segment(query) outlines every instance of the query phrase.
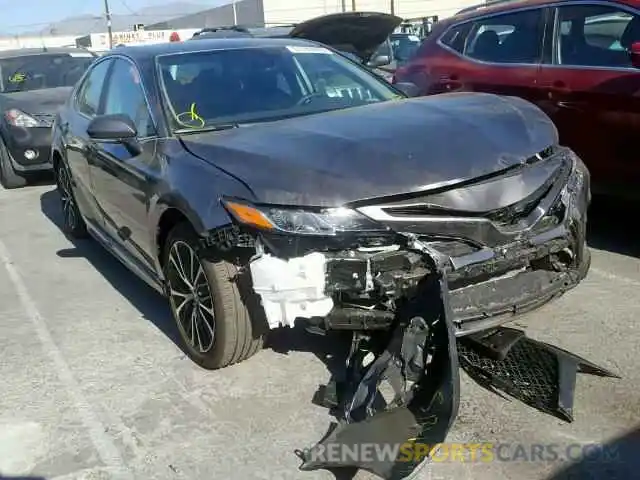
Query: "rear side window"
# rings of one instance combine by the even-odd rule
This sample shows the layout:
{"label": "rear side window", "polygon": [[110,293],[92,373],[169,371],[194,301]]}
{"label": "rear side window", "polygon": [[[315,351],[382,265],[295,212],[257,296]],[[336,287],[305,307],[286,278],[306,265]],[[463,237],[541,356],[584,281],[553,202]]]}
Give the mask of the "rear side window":
{"label": "rear side window", "polygon": [[489,17],[472,22],[471,27],[464,44],[463,54],[470,58],[486,62],[512,64],[534,64],[539,62],[542,54],[544,23],[543,9],[536,9]]}

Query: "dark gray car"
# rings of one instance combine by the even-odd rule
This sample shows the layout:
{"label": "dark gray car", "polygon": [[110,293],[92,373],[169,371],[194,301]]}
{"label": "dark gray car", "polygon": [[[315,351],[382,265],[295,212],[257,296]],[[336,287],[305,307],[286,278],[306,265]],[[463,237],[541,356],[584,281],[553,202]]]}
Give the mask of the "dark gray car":
{"label": "dark gray car", "polygon": [[[141,278],[167,297],[187,353],[204,368],[220,368],[248,358],[260,349],[267,331],[300,323],[318,334],[342,331],[353,337],[347,372],[325,403],[341,406],[347,422],[330,437],[336,442],[393,442],[416,438],[431,444],[443,441],[458,409],[458,365],[539,408],[570,420],[573,379],[582,359],[529,339],[519,330],[496,328],[522,311],[538,307],[577,285],[589,271],[590,257],[585,241],[586,211],[589,199],[589,173],[575,153],[558,145],[557,131],[542,111],[521,99],[481,94],[456,94],[412,99],[352,61],[317,43],[290,39],[231,38],[123,48],[99,58],[79,83],[56,121],[52,149],[66,232],[77,238],[89,233]],[[396,388],[396,396],[380,411],[377,386],[384,377]],[[304,469],[324,468],[332,463],[318,452],[303,453]],[[397,466],[391,461],[355,464],[389,478]],[[423,458],[402,465],[409,473]],[[591,373],[609,374],[589,363]]]}
{"label": "dark gray car", "polygon": [[51,170],[50,156],[51,128],[57,109],[65,103],[73,86],[82,76],[96,55],[83,49],[71,48],[41,49],[23,49],[0,52],[0,111],[3,115],[0,119],[0,182],[4,188],[17,188],[26,184],[30,174]]}

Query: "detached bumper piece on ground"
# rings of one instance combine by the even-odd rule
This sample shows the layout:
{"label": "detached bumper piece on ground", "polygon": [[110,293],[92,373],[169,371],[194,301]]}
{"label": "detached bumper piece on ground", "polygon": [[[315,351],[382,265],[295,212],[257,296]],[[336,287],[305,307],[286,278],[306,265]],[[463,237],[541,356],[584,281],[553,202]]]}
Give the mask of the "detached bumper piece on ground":
{"label": "detached bumper piece on ground", "polygon": [[[380,339],[364,339],[355,333],[353,346],[346,363],[347,367],[345,378],[332,378],[328,385],[320,390],[318,401],[338,412],[339,424],[333,424],[328,434],[312,448],[296,452],[303,462],[301,470],[360,468],[389,480],[398,480],[410,476],[428,457],[377,458],[345,460],[345,456],[332,457],[330,452],[359,452],[359,445],[373,445],[376,452],[383,452],[391,445],[420,445],[433,446],[444,442],[458,412],[460,388],[459,381],[459,367],[466,371],[476,382],[496,393],[503,392],[539,410],[569,422],[573,421],[573,399],[577,372],[607,377],[620,378],[611,372],[575,355],[553,346],[527,338],[521,330],[501,327],[456,340],[445,279],[423,283],[414,298],[403,306],[397,328],[389,335],[387,347],[378,352],[374,361],[364,366],[364,359],[375,351]],[[391,387],[393,394],[385,397],[385,384]]]}

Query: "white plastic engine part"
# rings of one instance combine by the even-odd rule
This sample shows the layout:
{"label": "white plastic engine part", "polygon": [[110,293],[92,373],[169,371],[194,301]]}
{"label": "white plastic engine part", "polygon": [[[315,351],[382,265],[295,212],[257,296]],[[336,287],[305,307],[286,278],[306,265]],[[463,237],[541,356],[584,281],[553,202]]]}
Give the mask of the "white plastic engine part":
{"label": "white plastic engine part", "polygon": [[254,291],[261,297],[262,303],[270,328],[276,328],[280,326],[293,326],[296,318],[325,317],[333,307],[333,300],[324,294],[325,286],[326,262],[325,256],[317,251],[302,257],[285,260],[266,254],[254,259],[250,264],[250,268]]}

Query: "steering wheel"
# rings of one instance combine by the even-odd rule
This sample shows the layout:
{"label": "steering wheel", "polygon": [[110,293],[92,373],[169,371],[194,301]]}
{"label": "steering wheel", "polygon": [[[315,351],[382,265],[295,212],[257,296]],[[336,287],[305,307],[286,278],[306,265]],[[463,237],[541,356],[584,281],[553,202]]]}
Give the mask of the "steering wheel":
{"label": "steering wheel", "polygon": [[305,105],[311,103],[314,99],[319,98],[327,98],[327,97],[324,93],[315,92],[305,95],[296,102],[295,106],[300,106]]}

